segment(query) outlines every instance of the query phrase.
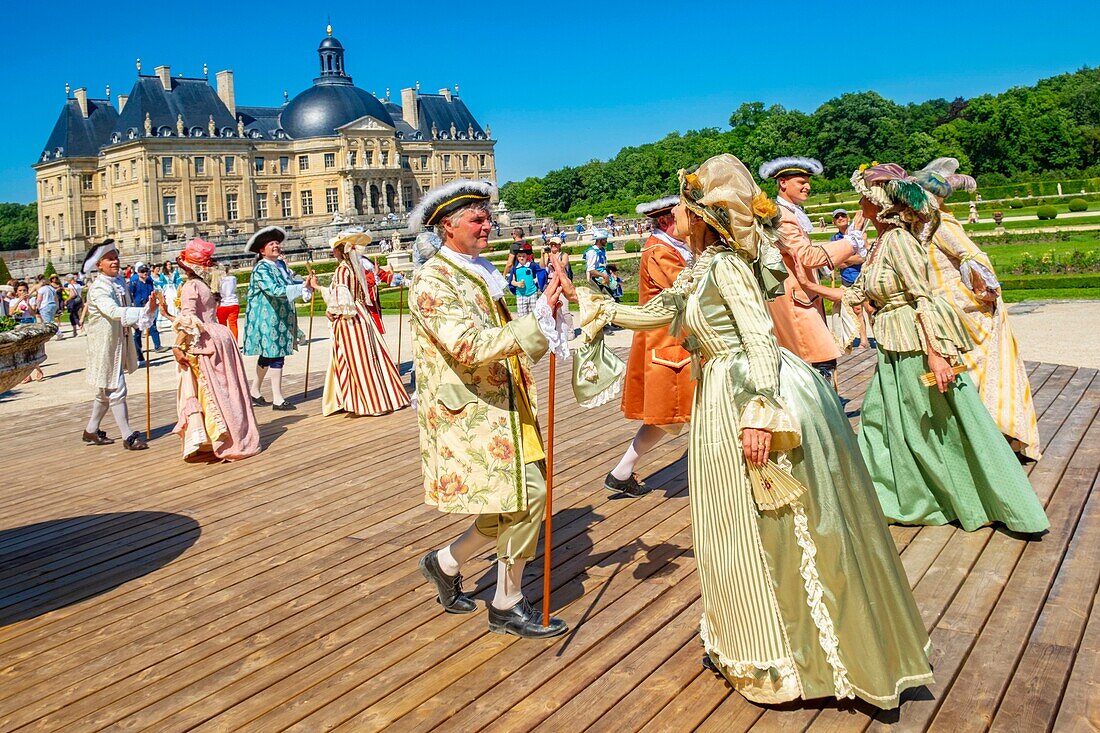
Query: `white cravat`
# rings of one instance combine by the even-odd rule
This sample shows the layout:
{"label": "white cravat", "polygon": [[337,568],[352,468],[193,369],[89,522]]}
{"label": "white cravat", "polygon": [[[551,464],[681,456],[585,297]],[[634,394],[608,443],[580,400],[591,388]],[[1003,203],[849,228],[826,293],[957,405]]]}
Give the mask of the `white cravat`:
{"label": "white cravat", "polygon": [[787,200],[780,196],[776,199],[778,204],[795,214],[797,220],[801,228],[808,234],[814,232],[814,227],[810,219],[802,207],[795,204]]}
{"label": "white cravat", "polygon": [[508,282],[492,263],[480,255],[474,256],[465,254],[445,246],[439,250],[438,254],[444,256],[450,263],[484,282],[493,300],[500,300],[504,298]]}
{"label": "white cravat", "polygon": [[689,267],[693,262],[694,256],[688,247],[683,243],[673,237],[662,230],[655,228],[652,233],[655,237],[671,246],[679,252],[684,259]]}

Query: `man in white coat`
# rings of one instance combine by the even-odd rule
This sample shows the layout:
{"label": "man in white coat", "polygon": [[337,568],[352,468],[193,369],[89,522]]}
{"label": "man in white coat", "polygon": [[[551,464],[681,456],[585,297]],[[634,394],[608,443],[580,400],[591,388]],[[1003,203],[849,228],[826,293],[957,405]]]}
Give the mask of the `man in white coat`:
{"label": "man in white coat", "polygon": [[88,344],[86,378],[95,391],[91,417],[83,433],[85,444],[106,445],[113,443],[99,427],[107,411],[111,411],[123,437],[123,447],[128,450],[142,450],[148,447],[139,432],[131,430],[128,420],[126,374],[137,370],[137,354],[131,334],[133,328],[146,329],[153,323],[160,302],[158,293],[154,291],[145,308],[132,307],[128,289],[119,279],[120,260],[112,239],[89,249],[81,269],[85,275],[98,271],[98,275],[88,289],[88,308],[85,322]]}

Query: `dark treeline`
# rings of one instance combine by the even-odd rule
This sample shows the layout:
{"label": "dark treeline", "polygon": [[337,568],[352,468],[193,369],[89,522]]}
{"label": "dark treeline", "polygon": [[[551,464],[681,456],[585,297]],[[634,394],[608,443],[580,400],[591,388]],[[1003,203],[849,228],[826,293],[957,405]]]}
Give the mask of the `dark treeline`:
{"label": "dark treeline", "polygon": [[30,248],[37,246],[37,204],[0,203],[0,251]]}
{"label": "dark treeline", "polygon": [[1040,81],[1035,86],[1014,88],[1000,94],[950,101],[942,99],[900,105],[873,92],[849,93],[826,102],[811,114],[747,101],[730,115],[728,131],[715,128],[670,134],[658,142],[622,149],[614,158],[551,171],[544,176],[505,184],[500,193],[511,209],[536,211],[541,215],[581,215],[631,211],[636,202],[676,191],[676,172],[725,151],[737,155],[754,171],[762,161],[783,155],[807,155],[821,159],[826,169],[817,191],[847,191],[849,174],[863,162],[898,162],[912,170],[943,154],[959,158],[963,170],[977,175],[981,184],[994,185],[1018,177],[1052,173],[1074,175],[1084,170],[1095,176],[1100,160],[1100,69],[1086,68]]}

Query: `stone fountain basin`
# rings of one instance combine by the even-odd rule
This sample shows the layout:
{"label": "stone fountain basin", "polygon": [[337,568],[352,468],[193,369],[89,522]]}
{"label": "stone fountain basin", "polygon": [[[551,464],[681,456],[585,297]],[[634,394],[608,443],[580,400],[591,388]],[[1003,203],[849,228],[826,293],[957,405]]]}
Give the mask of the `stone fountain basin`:
{"label": "stone fountain basin", "polygon": [[36,323],[18,326],[13,330],[0,333],[0,394],[5,392],[20,384],[32,371],[46,359],[45,344],[58,332],[58,325]]}

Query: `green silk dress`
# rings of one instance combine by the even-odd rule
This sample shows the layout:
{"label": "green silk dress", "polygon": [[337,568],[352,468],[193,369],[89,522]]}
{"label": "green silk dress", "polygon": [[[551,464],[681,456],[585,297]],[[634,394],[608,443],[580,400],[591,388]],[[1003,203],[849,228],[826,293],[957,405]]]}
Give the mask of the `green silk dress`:
{"label": "green silk dress", "polygon": [[[666,291],[643,307],[625,307],[604,296],[581,290],[581,319],[593,339],[607,321],[638,331],[682,324],[689,336],[685,344],[701,364],[691,419],[688,469],[694,542],[703,603],[700,633],[706,651],[734,688],[751,701],[770,704],[797,699],[858,697],[884,709],[896,708],[902,690],[930,683],[929,640],[848,421],[833,390],[812,368],[777,344],[761,292],[748,262],[724,244],[710,248]],[[808,489],[798,500],[774,510],[760,510],[754,500],[739,434],[746,427],[772,430],[774,459]]]}
{"label": "green silk dress", "polygon": [[863,267],[859,279],[843,296],[847,306],[869,300],[877,310],[872,322],[878,345],[877,367],[862,404],[859,443],[885,515],[894,522],[917,525],[941,525],[956,520],[967,532],[998,521],[1017,533],[1037,533],[1050,527],[1042,506],[1012,450],[967,374],[960,374],[944,394],[920,381],[921,375],[930,371],[926,355],[930,339],[936,351],[955,363],[973,345],[951,304],[935,293],[929,279],[927,250],[910,232],[898,227],[884,233]]}

